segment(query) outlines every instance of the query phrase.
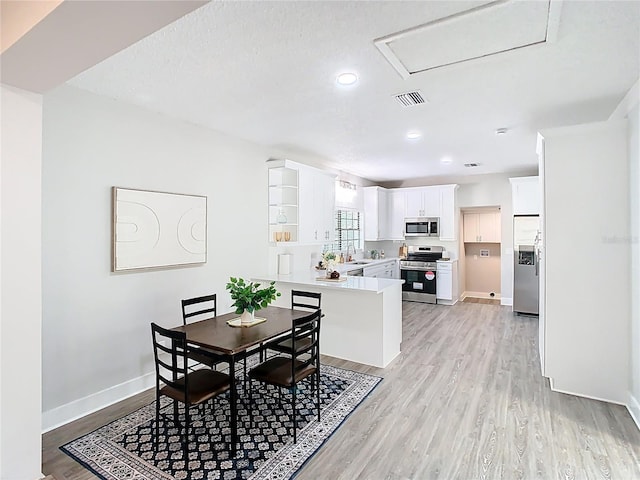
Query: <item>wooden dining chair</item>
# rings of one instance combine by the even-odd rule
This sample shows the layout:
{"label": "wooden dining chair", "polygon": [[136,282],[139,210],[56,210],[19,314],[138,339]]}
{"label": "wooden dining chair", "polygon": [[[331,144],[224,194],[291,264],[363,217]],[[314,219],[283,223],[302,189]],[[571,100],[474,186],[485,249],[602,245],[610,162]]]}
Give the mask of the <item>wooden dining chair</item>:
{"label": "wooden dining chair", "polygon": [[[320,327],[322,315],[321,310],[317,310],[307,316],[294,320],[294,324],[289,337],[291,344],[291,356],[275,356],[270,358],[248,371],[249,382],[249,401],[253,404],[252,382],[256,381],[276,386],[289,391],[291,395],[291,401],[294,443],[297,443],[297,385],[305,379],[310,379],[316,395],[316,406],[318,414],[318,421],[320,421],[320,353],[319,349]],[[250,409],[250,423],[253,424],[253,409]]]}
{"label": "wooden dining chair", "polygon": [[[229,376],[219,371],[204,369],[189,371],[188,364],[188,352],[185,348],[186,342],[186,333],[165,329],[151,322],[152,339],[156,374],[155,443],[156,452],[159,444],[160,416],[172,422],[181,429],[180,422],[178,418],[178,403],[184,404],[184,435],[183,446],[186,462],[188,458],[189,446],[190,406],[203,405],[210,400],[230,389],[231,382]],[[161,413],[160,400],[163,395],[170,398],[174,401],[173,418],[169,419],[169,414]]]}
{"label": "wooden dining chair", "polygon": [[[313,312],[321,309],[321,293],[297,290],[291,290],[291,309],[298,309]],[[286,334],[264,345],[265,351],[270,350],[290,355],[292,354],[292,346],[290,334]],[[300,341],[297,346],[299,348],[305,348],[307,345]]]}
{"label": "wooden dining chair", "polygon": [[[183,321],[184,326],[185,324],[205,319],[215,317],[217,313],[217,298],[216,294],[213,294],[204,296],[181,300]],[[188,357],[195,362],[205,365],[213,369],[220,363],[229,362],[223,356],[209,349],[204,348],[191,345],[188,350]]]}

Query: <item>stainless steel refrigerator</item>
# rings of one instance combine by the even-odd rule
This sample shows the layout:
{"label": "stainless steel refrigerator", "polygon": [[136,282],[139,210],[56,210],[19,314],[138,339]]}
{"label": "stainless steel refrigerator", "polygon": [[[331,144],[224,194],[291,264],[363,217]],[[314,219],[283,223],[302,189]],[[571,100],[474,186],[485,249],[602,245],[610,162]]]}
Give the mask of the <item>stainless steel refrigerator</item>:
{"label": "stainless steel refrigerator", "polygon": [[514,216],[514,275],[513,312],[538,315],[539,311],[539,270],[538,259],[539,219],[538,215],[528,215],[524,216]]}

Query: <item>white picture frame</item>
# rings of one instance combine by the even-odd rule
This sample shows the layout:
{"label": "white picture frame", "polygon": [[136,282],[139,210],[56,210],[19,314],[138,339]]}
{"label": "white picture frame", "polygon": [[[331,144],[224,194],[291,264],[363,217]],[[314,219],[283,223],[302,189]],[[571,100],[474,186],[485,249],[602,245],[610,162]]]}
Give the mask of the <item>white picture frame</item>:
{"label": "white picture frame", "polygon": [[112,189],[112,272],[152,269],[203,264],[207,262],[207,197],[203,196],[114,187]]}

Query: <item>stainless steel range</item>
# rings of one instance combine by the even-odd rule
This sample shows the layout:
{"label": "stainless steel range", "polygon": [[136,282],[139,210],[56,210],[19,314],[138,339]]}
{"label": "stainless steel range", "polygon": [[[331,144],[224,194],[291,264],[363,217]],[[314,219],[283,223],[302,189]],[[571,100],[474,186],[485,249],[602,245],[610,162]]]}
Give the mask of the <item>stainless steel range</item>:
{"label": "stainless steel range", "polygon": [[405,282],[402,287],[403,291],[402,296],[403,300],[436,304],[436,278],[437,260],[442,258],[444,247],[438,246],[409,246],[406,260],[400,260],[400,269],[401,277]]}

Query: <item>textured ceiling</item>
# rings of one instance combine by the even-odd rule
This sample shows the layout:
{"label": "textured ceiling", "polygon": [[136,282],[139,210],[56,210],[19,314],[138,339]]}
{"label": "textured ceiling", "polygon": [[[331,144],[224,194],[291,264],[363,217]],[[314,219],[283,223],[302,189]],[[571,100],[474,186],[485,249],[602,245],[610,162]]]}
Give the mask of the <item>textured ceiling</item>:
{"label": "textured ceiling", "polygon": [[[605,120],[638,78],[640,51],[640,1],[562,1],[556,42],[419,73],[403,80],[375,46],[373,40],[487,3],[475,1],[391,1],[239,2],[213,1],[70,80],[69,84],[281,150],[303,152],[325,160],[328,166],[379,182],[438,176],[503,172],[516,173],[536,168],[535,133],[545,127]],[[418,88],[429,103],[404,109],[392,96]],[[335,82],[336,73],[347,70],[357,72],[360,80],[355,86],[340,89]],[[410,142],[404,137],[409,130],[420,130],[424,137]],[[507,135],[495,136],[496,128],[509,128]],[[447,46],[431,42],[424,51]],[[473,162],[481,164],[471,171],[462,165]],[[441,162],[443,156],[452,159],[448,165]]]}

